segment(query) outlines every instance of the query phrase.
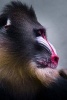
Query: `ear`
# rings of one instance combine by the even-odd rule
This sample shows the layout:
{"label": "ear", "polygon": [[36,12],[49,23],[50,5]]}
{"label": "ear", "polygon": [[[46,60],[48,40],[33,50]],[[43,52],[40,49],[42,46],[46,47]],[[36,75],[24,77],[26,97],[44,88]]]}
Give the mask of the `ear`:
{"label": "ear", "polygon": [[4,27],[3,26],[7,29],[11,24],[11,22],[9,18],[3,14],[1,15],[0,16],[0,27]]}
{"label": "ear", "polygon": [[11,20],[8,18],[5,25],[5,28],[8,28],[11,24]]}

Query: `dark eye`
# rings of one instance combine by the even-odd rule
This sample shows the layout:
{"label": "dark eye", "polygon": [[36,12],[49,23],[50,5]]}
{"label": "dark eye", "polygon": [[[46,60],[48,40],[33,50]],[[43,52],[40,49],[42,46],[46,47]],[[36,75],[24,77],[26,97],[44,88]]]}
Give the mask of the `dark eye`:
{"label": "dark eye", "polygon": [[36,29],[38,30],[33,30],[35,31],[35,35],[36,37],[41,36],[44,38],[45,36],[46,38],[46,30],[44,29]]}

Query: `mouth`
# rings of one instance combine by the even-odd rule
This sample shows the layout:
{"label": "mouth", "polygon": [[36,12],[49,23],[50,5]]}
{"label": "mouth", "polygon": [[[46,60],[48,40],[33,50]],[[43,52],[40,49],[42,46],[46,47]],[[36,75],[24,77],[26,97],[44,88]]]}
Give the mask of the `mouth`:
{"label": "mouth", "polygon": [[41,60],[37,60],[37,67],[42,68],[50,68],[55,69],[56,68],[58,64],[53,62],[49,60],[50,61]]}

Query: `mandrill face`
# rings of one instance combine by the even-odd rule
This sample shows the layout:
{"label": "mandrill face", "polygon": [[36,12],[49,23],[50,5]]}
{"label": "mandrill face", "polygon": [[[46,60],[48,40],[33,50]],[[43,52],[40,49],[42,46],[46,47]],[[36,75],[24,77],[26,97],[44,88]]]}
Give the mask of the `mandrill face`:
{"label": "mandrill face", "polygon": [[[37,67],[44,68],[48,68],[46,67],[51,68],[53,69],[57,67],[59,58],[57,55],[55,48],[53,46],[47,39],[45,32],[41,33],[40,34],[37,38],[36,36],[36,49],[38,50],[37,53],[34,58],[37,60],[35,61],[37,65]],[[42,29],[41,31],[43,31]],[[38,32],[37,34],[39,34]]]}

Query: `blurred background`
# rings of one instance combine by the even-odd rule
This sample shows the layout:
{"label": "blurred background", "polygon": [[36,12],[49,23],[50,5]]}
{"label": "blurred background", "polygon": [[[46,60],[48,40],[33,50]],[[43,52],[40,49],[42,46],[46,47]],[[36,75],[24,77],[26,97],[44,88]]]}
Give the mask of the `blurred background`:
{"label": "blurred background", "polygon": [[[28,4],[29,6],[32,5],[35,11],[39,22],[45,27],[46,27],[48,36],[48,38],[50,41],[55,47],[60,58],[59,63],[58,69],[59,68],[67,68],[67,0],[19,0],[17,1],[22,1],[24,3]],[[1,12],[1,11],[5,4],[9,3],[11,0],[0,0],[0,14]],[[18,0],[14,0],[12,1],[16,1]]]}

